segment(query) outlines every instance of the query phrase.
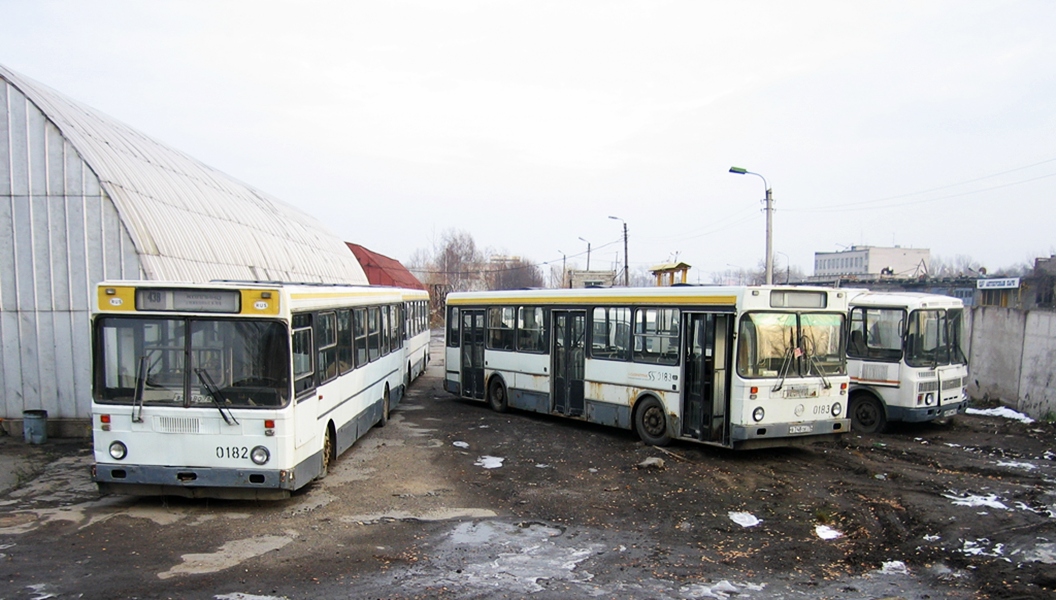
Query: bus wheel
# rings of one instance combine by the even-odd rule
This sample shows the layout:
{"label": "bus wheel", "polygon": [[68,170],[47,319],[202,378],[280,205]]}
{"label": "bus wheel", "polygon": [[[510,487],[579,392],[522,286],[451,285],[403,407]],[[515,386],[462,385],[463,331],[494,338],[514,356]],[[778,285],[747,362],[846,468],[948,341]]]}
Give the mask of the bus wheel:
{"label": "bus wheel", "polygon": [[887,422],[883,407],[877,398],[868,394],[860,394],[853,398],[850,404],[850,413],[853,429],[863,433],[882,433],[886,427]]}
{"label": "bus wheel", "polygon": [[390,405],[390,392],[388,387],[386,386],[383,397],[382,404],[382,411],[379,419],[378,426],[383,427],[386,425],[389,419]]}
{"label": "bus wheel", "polygon": [[325,433],[322,451],[321,464],[320,472],[317,479],[322,479],[327,476],[332,459],[333,449],[333,442],[331,432],[329,426],[328,426]]}
{"label": "bus wheel", "polygon": [[499,377],[494,377],[489,385],[488,402],[489,406],[496,412],[505,412],[508,407],[506,389]]}
{"label": "bus wheel", "polygon": [[634,423],[635,431],[643,442],[649,445],[664,446],[670,443],[671,437],[668,431],[666,415],[662,405],[656,398],[649,397],[641,401],[635,414]]}

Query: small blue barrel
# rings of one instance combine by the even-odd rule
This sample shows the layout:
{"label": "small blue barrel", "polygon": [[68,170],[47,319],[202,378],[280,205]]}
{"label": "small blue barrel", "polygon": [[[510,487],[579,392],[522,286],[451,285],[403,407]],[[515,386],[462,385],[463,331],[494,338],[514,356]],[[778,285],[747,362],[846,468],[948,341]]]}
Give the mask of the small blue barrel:
{"label": "small blue barrel", "polygon": [[47,440],[47,410],[25,410],[23,413],[23,427],[24,439],[26,443],[35,444],[44,444]]}

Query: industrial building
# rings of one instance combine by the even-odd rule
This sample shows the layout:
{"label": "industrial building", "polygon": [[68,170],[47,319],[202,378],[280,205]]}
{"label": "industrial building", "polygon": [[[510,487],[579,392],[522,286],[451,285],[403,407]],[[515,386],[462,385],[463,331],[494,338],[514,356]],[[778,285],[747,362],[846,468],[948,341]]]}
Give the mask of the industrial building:
{"label": "industrial building", "polygon": [[0,417],[10,432],[26,410],[47,410],[51,435],[87,435],[91,402],[89,317],[96,283],[106,279],[200,281],[219,279],[299,281],[368,284],[363,269],[345,244],[316,219],[37,82],[0,65],[0,235]]}

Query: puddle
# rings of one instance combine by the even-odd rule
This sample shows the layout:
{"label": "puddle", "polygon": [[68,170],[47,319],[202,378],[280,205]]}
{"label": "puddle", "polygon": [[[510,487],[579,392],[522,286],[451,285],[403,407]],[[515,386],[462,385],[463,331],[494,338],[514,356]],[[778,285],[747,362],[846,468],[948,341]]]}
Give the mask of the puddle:
{"label": "puddle", "polygon": [[474,519],[491,518],[497,516],[495,512],[489,509],[471,508],[444,508],[440,509],[417,512],[403,511],[394,511],[379,513],[345,516],[338,518],[341,522],[353,524],[372,524],[390,520],[401,521],[421,521],[425,522],[461,519]]}
{"label": "puddle", "polygon": [[237,565],[247,560],[281,548],[293,541],[297,534],[291,533],[284,536],[266,536],[233,541],[225,543],[220,549],[213,553],[188,554],[182,555],[182,563],[165,572],[158,573],[157,577],[163,580],[183,575],[211,573],[221,571]]}

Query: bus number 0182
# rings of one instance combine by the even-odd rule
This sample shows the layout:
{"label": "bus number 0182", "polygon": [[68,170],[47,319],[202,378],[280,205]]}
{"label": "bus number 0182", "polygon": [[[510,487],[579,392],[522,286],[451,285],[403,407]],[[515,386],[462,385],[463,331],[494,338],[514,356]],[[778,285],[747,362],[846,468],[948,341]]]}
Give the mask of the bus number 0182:
{"label": "bus number 0182", "polygon": [[246,447],[228,447],[218,446],[215,451],[217,458],[224,459],[249,459],[249,449]]}

